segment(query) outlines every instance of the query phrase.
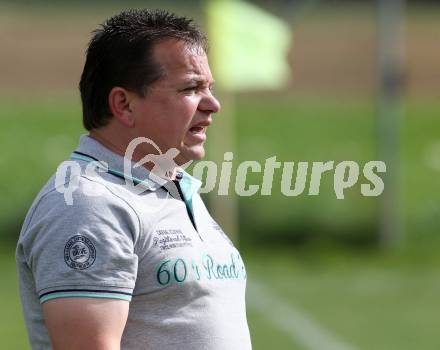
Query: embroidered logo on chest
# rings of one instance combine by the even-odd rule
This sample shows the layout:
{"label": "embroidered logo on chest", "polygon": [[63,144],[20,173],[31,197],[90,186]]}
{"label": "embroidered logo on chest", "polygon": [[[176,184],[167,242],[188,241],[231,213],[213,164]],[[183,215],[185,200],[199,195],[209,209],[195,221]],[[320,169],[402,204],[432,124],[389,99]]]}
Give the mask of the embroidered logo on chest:
{"label": "embroidered logo on chest", "polygon": [[163,251],[175,248],[189,247],[193,246],[192,242],[192,238],[188,235],[183,233],[180,229],[160,229],[155,231],[153,241],[153,248],[157,248]]}

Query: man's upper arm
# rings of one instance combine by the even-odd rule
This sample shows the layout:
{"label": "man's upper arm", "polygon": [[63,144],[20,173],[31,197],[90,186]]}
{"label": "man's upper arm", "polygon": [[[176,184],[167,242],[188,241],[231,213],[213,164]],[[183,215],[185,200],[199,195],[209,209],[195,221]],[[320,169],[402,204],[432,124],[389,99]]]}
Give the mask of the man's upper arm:
{"label": "man's upper arm", "polygon": [[[42,198],[33,213],[32,218],[20,238],[19,244],[26,266],[32,274],[32,281],[26,281],[37,294],[29,297],[37,297],[42,306],[45,323],[55,350],[118,349],[127,318],[129,304],[137,276],[138,258],[135,252],[136,241],[140,231],[139,221],[136,212],[117,196],[107,192],[100,196],[94,197],[85,196],[79,189],[74,195],[73,205],[65,205],[63,195],[53,190]],[[80,185],[87,180],[81,179]]]}
{"label": "man's upper arm", "polygon": [[122,335],[128,315],[129,305],[127,301],[112,299],[82,298],[63,298],[59,299],[54,299],[43,303],[43,310],[45,323],[49,333],[54,350],[119,350]]}
{"label": "man's upper arm", "polygon": [[77,297],[111,298],[130,301],[137,274],[138,257],[135,252],[135,244],[140,230],[136,213],[121,200],[109,192],[97,197],[87,197],[78,190],[73,197],[73,206],[66,205],[62,195],[54,190],[41,200],[21,240],[25,258],[34,280],[35,288],[41,303],[58,298]]}

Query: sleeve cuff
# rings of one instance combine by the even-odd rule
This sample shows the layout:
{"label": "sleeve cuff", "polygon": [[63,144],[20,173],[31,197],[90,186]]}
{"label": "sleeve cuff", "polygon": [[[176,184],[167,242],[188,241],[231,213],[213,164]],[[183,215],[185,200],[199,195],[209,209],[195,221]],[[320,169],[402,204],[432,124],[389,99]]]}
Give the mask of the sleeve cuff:
{"label": "sleeve cuff", "polygon": [[132,298],[132,294],[119,291],[105,290],[89,290],[85,289],[83,290],[79,289],[71,290],[60,290],[52,291],[44,293],[39,296],[40,302],[42,304],[47,301],[54,299],[61,298],[79,297],[98,298],[103,298],[112,299],[125,300],[130,302]]}

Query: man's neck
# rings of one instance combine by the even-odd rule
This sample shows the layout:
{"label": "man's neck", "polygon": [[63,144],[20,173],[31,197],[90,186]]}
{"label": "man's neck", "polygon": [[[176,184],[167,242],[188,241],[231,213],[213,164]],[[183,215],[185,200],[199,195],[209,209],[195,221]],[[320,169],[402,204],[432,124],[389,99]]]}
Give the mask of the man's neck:
{"label": "man's neck", "polygon": [[[89,133],[89,137],[93,138],[95,140],[111,151],[123,157],[126,155],[126,150],[128,146],[129,142],[120,142],[119,144],[111,141],[109,136],[102,132],[93,128]],[[147,162],[141,165],[151,172],[155,165],[150,162]],[[136,162],[140,161],[144,157],[135,153],[134,153],[131,161]],[[176,179],[177,168],[172,169],[171,176],[168,178],[172,180]]]}
{"label": "man's neck", "polygon": [[90,131],[89,136],[90,137],[97,141],[104,146],[113,152],[124,157],[126,151],[126,147],[119,145],[118,145],[113,142],[106,136],[102,133],[97,130],[94,129]]}

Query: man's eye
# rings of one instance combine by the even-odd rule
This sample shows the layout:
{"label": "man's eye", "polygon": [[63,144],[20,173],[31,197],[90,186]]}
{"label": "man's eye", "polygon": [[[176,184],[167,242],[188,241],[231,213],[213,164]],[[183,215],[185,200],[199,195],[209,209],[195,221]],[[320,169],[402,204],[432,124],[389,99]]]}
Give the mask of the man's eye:
{"label": "man's eye", "polygon": [[184,91],[193,91],[197,90],[198,87],[196,86],[190,86],[192,87],[188,87],[183,90]]}

